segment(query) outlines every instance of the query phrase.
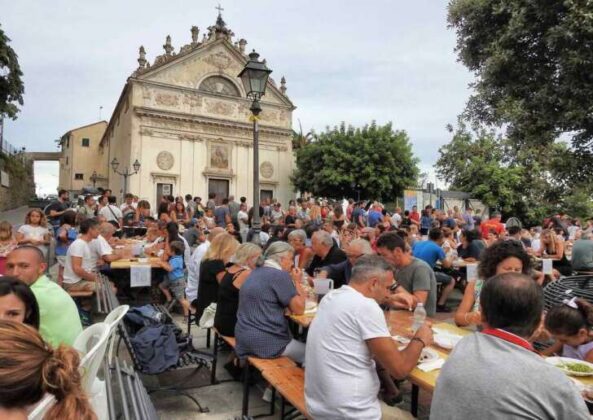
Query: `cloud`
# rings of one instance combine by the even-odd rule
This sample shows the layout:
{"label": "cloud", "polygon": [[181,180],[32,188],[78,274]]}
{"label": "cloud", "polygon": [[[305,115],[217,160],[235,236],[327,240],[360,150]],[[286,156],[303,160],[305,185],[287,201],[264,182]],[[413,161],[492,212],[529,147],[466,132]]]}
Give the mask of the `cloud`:
{"label": "cloud", "polygon": [[[468,84],[473,78],[456,60],[454,32],[446,28],[446,0],[418,0],[411,2],[380,0],[364,3],[352,0],[281,2],[266,0],[251,1],[229,0],[224,3],[224,19],[237,36],[248,39],[247,49],[255,48],[268,62],[277,81],[284,75],[287,79],[288,94],[297,107],[293,121],[295,128],[300,118],[304,130],[315,129],[319,131],[344,121],[359,126],[376,119],[380,123],[392,121],[395,128],[407,131],[424,168],[432,166],[438,155],[438,148],[450,139],[444,125],[455,121],[469,95]],[[198,25],[202,35],[216,19],[215,1],[190,2],[178,0],[163,1],[149,0],[82,2],[71,0],[36,2],[0,0],[0,8],[3,12],[2,28],[11,39],[24,73],[25,103],[18,121],[5,121],[5,136],[13,145],[37,151],[55,151],[54,140],[70,129],[99,120],[99,107],[103,106],[103,119],[110,116],[126,79],[137,68],[137,48],[144,44],[150,61],[163,52],[162,47],[166,35],[170,34],[176,49],[190,41],[190,26]]]}

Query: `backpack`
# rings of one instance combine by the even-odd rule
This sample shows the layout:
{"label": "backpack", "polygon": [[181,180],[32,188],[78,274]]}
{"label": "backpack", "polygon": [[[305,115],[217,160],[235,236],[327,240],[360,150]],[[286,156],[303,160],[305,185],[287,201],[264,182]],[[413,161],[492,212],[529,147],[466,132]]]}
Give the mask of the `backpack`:
{"label": "backpack", "polygon": [[154,325],[148,325],[139,330],[131,340],[132,345],[138,361],[142,368],[142,373],[153,374],[158,374],[176,366],[179,360],[179,350],[175,334],[175,326],[172,324],[158,324]]}

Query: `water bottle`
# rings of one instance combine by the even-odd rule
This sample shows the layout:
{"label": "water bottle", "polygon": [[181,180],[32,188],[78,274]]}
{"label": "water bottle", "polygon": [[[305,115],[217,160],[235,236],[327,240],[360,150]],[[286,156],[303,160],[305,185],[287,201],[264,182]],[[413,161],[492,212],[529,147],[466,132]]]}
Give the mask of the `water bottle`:
{"label": "water bottle", "polygon": [[413,322],[412,329],[414,333],[424,324],[427,314],[425,309],[422,303],[418,303],[414,311],[413,318]]}
{"label": "water bottle", "polygon": [[145,247],[143,243],[141,246],[141,247],[139,255],[140,258],[145,258],[146,256],[145,251]]}

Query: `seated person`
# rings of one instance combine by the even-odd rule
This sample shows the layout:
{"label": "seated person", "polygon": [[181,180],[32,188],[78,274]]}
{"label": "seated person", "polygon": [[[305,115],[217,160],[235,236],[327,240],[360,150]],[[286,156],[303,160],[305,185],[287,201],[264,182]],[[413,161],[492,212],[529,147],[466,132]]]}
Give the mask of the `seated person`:
{"label": "seated person", "polygon": [[287,242],[294,248],[295,252],[295,267],[302,269],[306,269],[312,261],[314,254],[311,248],[306,245],[307,239],[307,235],[305,231],[301,229],[295,229],[288,234]]}
{"label": "seated person", "polygon": [[322,267],[318,277],[323,278],[329,278],[333,280],[335,289],[349,283],[352,272],[352,268],[359,258],[365,255],[373,254],[373,252],[369,242],[363,239],[355,239],[350,242],[345,251],[347,258],[345,261],[335,264]]}
{"label": "seated person", "polygon": [[462,230],[460,238],[461,242],[457,250],[458,256],[467,262],[475,262],[479,261],[482,253],[486,247],[483,241],[480,240],[479,232],[475,230],[473,231],[466,230]]}
{"label": "seated person", "polygon": [[328,265],[342,262],[347,259],[346,255],[335,243],[330,233],[322,230],[318,230],[312,236],[311,245],[314,255],[313,259],[307,270],[306,270],[309,276],[314,276],[316,270]]}
{"label": "seated person", "polygon": [[3,275],[0,279],[0,320],[12,321],[26,324],[38,330],[40,322],[39,308],[35,296],[30,288],[23,282],[13,277]]}
{"label": "seated person", "polygon": [[[444,237],[443,232],[438,228],[431,228],[428,233],[428,240],[416,242],[412,249],[412,255],[416,258],[424,260],[434,271],[437,261],[440,261],[442,268],[448,268],[452,266],[452,261],[447,257],[445,252],[442,248]],[[437,312],[450,312],[450,309],[446,307],[446,302],[449,295],[455,287],[455,283],[452,277],[440,271],[435,271],[436,282],[444,286],[437,302]]]}
{"label": "seated person", "polygon": [[548,332],[552,334],[556,341],[554,345],[544,351],[543,354],[548,355],[558,354],[564,357],[572,358],[582,360],[589,362],[593,362],[593,336],[590,334],[593,327],[593,305],[582,299],[574,298],[570,299],[566,299],[562,304],[552,307],[545,316],[545,327]]}
{"label": "seated person", "polygon": [[509,273],[509,272],[529,274],[531,269],[531,259],[521,244],[516,241],[499,241],[484,251],[478,266],[478,279],[468,283],[461,302],[455,314],[455,323],[459,326],[480,325],[482,320],[482,314],[480,313],[479,302],[480,293],[485,283],[492,277],[498,274]]}
{"label": "seated person", "polygon": [[80,225],[80,235],[69,247],[66,255],[63,286],[66,291],[94,291],[96,288],[96,283],[97,277],[91,250],[89,245],[92,240],[96,239],[99,235],[99,222],[94,219],[86,219]]}
{"label": "seated person", "polygon": [[39,330],[45,341],[54,346],[62,344],[72,345],[75,339],[82,331],[82,327],[77,307],[72,298],[56,283],[51,281],[45,276],[46,264],[42,253],[38,248],[31,246],[21,246],[10,253],[7,258],[7,275],[17,278],[29,286],[34,294],[38,304],[40,321]]}
{"label": "seated person", "polygon": [[44,419],[78,419],[93,420],[97,419],[90,402],[82,387],[82,375],[79,369],[80,357],[77,351],[68,346],[61,345],[55,349],[43,340],[39,333],[33,327],[20,323],[0,320],[0,353],[2,361],[0,365],[0,419],[27,419],[28,414],[45,395],[50,394],[56,396],[56,402],[45,415]]}
{"label": "seated person", "polygon": [[[518,419],[590,419],[589,412],[577,388],[563,372],[545,361],[533,348],[528,340],[540,325],[544,302],[542,288],[529,277],[519,273],[504,273],[489,279],[483,287],[480,297],[484,330],[464,337],[450,354],[439,374],[433,396],[431,410],[431,419]],[[484,396],[477,401],[467,397]]]}
{"label": "seated person", "polygon": [[293,313],[298,315],[304,313],[306,294],[301,285],[301,279],[302,273],[300,269],[292,269],[294,254],[293,248],[285,242],[275,242],[266,249],[263,258],[263,265],[255,269],[243,284],[239,292],[239,304],[235,329],[236,345],[236,352],[239,358],[243,359],[248,356],[254,356],[267,359],[286,356],[299,363],[303,363],[305,354],[305,344],[290,337],[288,321],[284,313],[287,308]]}
{"label": "seated person", "polygon": [[571,264],[573,270],[583,272],[593,272],[593,233],[584,231],[580,239],[575,242],[572,249]]}
{"label": "seated person", "polygon": [[436,313],[437,291],[436,281],[434,272],[426,262],[412,256],[407,247],[406,241],[395,232],[385,232],[377,239],[377,252],[389,262],[395,266],[396,271],[395,275],[399,285],[409,293],[413,294],[417,303],[422,303],[426,311],[428,316],[432,316]]}
{"label": "seated person", "polygon": [[[314,419],[374,419],[385,418],[412,419],[412,415],[379,402],[379,382],[373,358],[395,378],[405,378],[416,366],[422,349],[432,343],[432,332],[428,323],[421,326],[406,348],[400,351],[392,338],[383,312],[379,305],[386,303],[394,280],[392,268],[384,259],[375,255],[366,255],[359,258],[353,268],[350,283],[327,295],[320,304],[314,321],[309,330],[306,348],[305,397],[308,413]],[[353,386],[343,386],[349,383]]]}

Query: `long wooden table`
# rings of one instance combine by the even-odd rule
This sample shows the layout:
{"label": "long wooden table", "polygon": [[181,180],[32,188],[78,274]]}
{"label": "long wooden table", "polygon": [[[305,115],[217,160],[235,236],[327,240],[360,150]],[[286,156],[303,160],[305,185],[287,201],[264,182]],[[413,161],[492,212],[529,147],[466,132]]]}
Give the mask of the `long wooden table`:
{"label": "long wooden table", "polygon": [[[411,409],[412,415],[417,416],[419,393],[419,388],[432,393],[436,385],[436,382],[440,373],[440,368],[429,372],[425,372],[416,367],[408,374],[408,379],[412,384],[412,394]],[[386,311],[386,320],[391,332],[393,336],[397,335],[408,338],[413,336],[412,326],[413,322],[413,312],[398,310]],[[452,334],[464,336],[474,333],[473,331],[458,327],[450,323],[427,318],[431,322],[433,328],[444,330]],[[289,315],[290,320],[304,328],[308,328],[315,317],[315,313],[306,315]],[[429,347],[438,353],[440,357],[446,360],[451,350],[440,347],[435,343]],[[585,385],[593,386],[593,376],[588,377],[573,377]]]}
{"label": "long wooden table", "polygon": [[140,263],[138,258],[132,258],[122,259],[114,261],[110,264],[111,269],[129,269],[134,266],[145,265],[149,264],[153,268],[160,268],[161,266],[160,262],[161,262],[160,258],[156,257],[147,258],[148,261],[145,263]]}

